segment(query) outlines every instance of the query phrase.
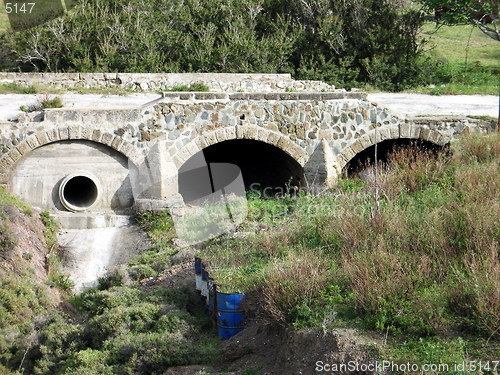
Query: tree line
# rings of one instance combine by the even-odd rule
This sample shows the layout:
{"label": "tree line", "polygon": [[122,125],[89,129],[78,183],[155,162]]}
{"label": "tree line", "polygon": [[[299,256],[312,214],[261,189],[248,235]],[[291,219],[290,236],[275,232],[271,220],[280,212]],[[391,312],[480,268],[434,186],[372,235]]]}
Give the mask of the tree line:
{"label": "tree line", "polygon": [[362,84],[370,84],[387,90],[399,90],[430,82],[444,70],[424,55],[419,33],[423,20],[420,9],[388,0],[158,0],[79,0],[76,6],[63,16],[48,23],[19,32],[8,32],[0,36],[0,69],[10,71],[93,72],[247,72],[290,73],[297,79],[318,79],[346,88]]}

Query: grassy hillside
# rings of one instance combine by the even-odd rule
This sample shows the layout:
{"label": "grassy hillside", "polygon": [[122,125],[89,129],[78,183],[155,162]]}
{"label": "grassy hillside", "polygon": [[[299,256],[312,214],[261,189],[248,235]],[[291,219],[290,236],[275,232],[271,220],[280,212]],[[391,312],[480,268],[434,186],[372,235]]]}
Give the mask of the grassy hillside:
{"label": "grassy hillside", "polygon": [[450,62],[456,64],[464,64],[465,58],[465,51],[470,37],[468,62],[472,64],[495,68],[500,71],[500,51],[499,42],[487,36],[476,27],[470,25],[448,26],[443,26],[436,31],[434,23],[429,22],[424,25],[422,31],[424,36],[434,43],[435,47],[434,51],[437,57],[441,58],[445,58]]}
{"label": "grassy hillside", "polygon": [[[67,277],[57,272],[58,262],[54,246],[56,226],[48,214],[39,215],[12,196],[0,189],[0,374],[97,374],[161,374],[167,367],[200,363],[209,364],[218,356],[218,339],[192,290],[180,284],[166,288],[162,285],[145,284],[138,281],[156,275],[170,265],[170,256],[176,252],[167,246],[148,251],[125,267],[100,280],[99,287],[90,289],[77,296],[69,296],[67,288],[71,286]],[[57,289],[62,290],[62,295],[53,291]],[[167,235],[164,224],[162,234]]]}
{"label": "grassy hillside", "polygon": [[[500,264],[498,256],[500,233],[498,192],[500,188],[500,138],[496,134],[489,137],[468,137],[453,145],[451,153],[435,155],[424,150],[404,149],[392,154],[387,164],[380,166],[377,186],[380,198],[376,204],[374,177],[366,172],[363,178],[343,179],[330,191],[320,196],[302,194],[275,199],[262,199],[257,192],[249,193],[249,216],[238,230],[239,236],[224,236],[204,243],[201,253],[222,291],[244,291],[250,296],[249,306],[261,322],[296,330],[305,329],[324,333],[336,328],[347,328],[384,337],[378,350],[382,358],[413,363],[459,363],[464,360],[491,360],[499,354],[500,300]],[[172,366],[220,362],[220,342],[192,290],[181,283],[167,284],[162,279],[179,265],[172,266],[174,227],[167,211],[159,214],[143,213],[138,221],[149,234],[155,246],[99,282],[99,286],[65,299],[62,310],[54,308],[47,295],[45,286],[19,274],[20,267],[9,270],[0,263],[0,373],[14,373],[21,366],[23,373],[46,374],[160,374]],[[18,242],[10,229],[14,217],[33,214],[28,207],[2,192],[0,196],[0,259],[6,259]],[[21,255],[22,271],[28,276],[32,257]],[[186,276],[192,281],[192,265],[189,261]],[[46,216],[48,228],[54,227]],[[49,235],[47,246],[54,240]]]}
{"label": "grassy hillside", "polygon": [[[441,62],[442,66],[435,67],[443,70],[441,81],[434,82],[433,87],[419,87],[410,91],[415,92],[437,94],[481,94],[498,95],[500,91],[500,43],[487,36],[476,27],[470,25],[448,26],[443,26],[436,30],[434,22],[427,22],[422,29],[422,36],[430,42],[425,46],[429,50],[428,55]],[[466,63],[466,50],[467,52],[467,66]]]}
{"label": "grassy hillside", "polygon": [[[436,154],[414,148],[399,150],[391,155],[387,164],[381,166],[378,178],[379,210],[375,198],[375,183],[373,177],[343,179],[329,192],[320,196],[302,195],[274,200],[262,199],[257,192],[249,193],[248,220],[237,230],[247,235],[225,236],[205,243],[201,253],[221,291],[247,293],[258,316],[266,322],[296,329],[310,329],[323,332],[338,328],[354,328],[362,332],[378,332],[387,343],[379,347],[381,358],[413,363],[460,363],[465,360],[486,360],[497,357],[500,347],[500,264],[498,255],[500,234],[498,192],[500,188],[500,140],[498,134],[487,137],[471,137],[454,144],[450,153]],[[171,236],[171,220],[167,214],[143,217],[153,238],[159,245]],[[454,374],[467,374],[457,370]]]}
{"label": "grassy hillside", "polygon": [[6,12],[3,0],[0,0],[0,33],[1,33],[7,30],[10,26],[10,24]]}

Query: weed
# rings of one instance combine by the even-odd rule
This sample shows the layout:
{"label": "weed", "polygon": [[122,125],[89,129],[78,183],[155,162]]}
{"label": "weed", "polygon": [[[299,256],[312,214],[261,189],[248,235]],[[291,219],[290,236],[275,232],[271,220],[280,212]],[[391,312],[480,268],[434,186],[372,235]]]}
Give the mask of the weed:
{"label": "weed", "polygon": [[58,96],[51,98],[48,96],[47,96],[41,100],[41,104],[44,109],[47,108],[59,108],[63,107],[63,105],[61,97]]}
{"label": "weed", "polygon": [[204,84],[200,83],[194,83],[190,85],[182,85],[174,86],[170,89],[166,91],[179,92],[206,92],[210,91],[209,87]]}
{"label": "weed", "polygon": [[45,235],[46,243],[48,250],[53,249],[57,242],[57,234],[60,227],[59,223],[56,219],[52,217],[48,211],[43,211],[40,213],[40,217],[46,229]]}
{"label": "weed", "polygon": [[32,86],[30,85],[28,86],[20,85],[16,83],[1,83],[0,86],[0,94],[35,94],[38,92],[36,86]]}
{"label": "weed", "polygon": [[0,218],[0,253],[5,253],[10,251],[14,249],[18,242],[16,237],[10,228],[7,221],[4,219]]}

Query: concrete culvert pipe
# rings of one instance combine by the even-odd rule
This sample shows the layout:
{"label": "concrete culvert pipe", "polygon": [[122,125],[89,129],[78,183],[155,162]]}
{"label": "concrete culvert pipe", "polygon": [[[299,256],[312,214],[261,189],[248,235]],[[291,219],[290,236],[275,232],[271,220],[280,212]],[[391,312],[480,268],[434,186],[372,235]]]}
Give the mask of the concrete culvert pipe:
{"label": "concrete culvert pipe", "polygon": [[76,172],[65,177],[61,183],[59,189],[59,197],[63,206],[70,211],[75,212],[88,210],[96,204],[101,194],[101,187],[97,178],[88,172]]}

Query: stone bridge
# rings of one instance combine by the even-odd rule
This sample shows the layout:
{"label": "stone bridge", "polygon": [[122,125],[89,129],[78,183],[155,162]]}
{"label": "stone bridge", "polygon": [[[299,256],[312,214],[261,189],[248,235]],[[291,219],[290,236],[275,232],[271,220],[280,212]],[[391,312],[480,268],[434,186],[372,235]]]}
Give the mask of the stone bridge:
{"label": "stone bridge", "polygon": [[63,215],[72,212],[112,212],[116,214],[127,214],[134,204],[142,203],[142,208],[165,207],[182,196],[186,202],[208,193],[194,185],[186,176],[200,165],[195,161],[204,156],[206,162],[228,162],[240,165],[247,188],[253,183],[275,187],[288,183],[308,188],[315,186],[330,187],[356,155],[377,143],[418,140],[442,147],[464,132],[486,132],[487,128],[479,120],[414,119],[398,119],[387,110],[367,101],[365,93],[337,91],[333,92],[269,92],[265,93],[189,92],[167,92],[159,99],[137,108],[95,109],[46,109],[36,121],[0,123],[0,184],[32,205]]}

